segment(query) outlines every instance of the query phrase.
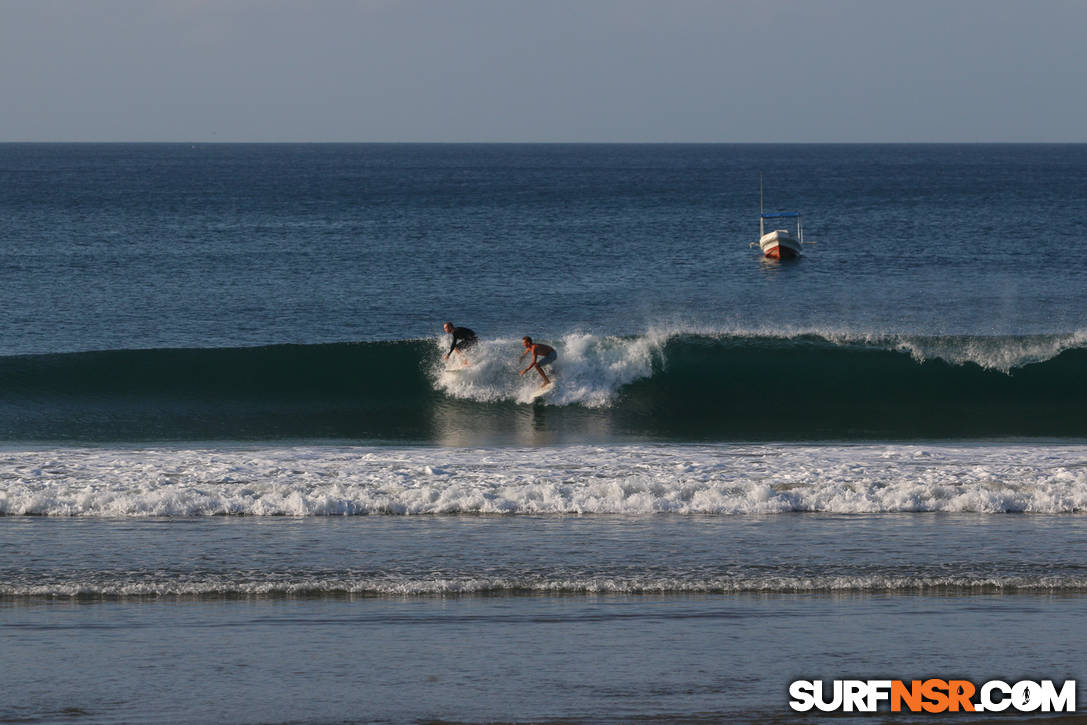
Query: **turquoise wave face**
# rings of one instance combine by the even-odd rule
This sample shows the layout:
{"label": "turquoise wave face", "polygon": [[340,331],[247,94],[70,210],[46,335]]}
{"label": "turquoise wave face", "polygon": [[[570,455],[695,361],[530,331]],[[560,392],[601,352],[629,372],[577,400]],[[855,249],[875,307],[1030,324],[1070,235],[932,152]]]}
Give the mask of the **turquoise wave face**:
{"label": "turquoise wave face", "polygon": [[0,358],[0,439],[8,441],[66,441],[263,440],[308,439],[421,441],[453,444],[570,442],[618,440],[737,440],[976,438],[1014,436],[1073,437],[1087,435],[1087,350],[1076,336],[838,339],[809,335],[791,337],[677,334],[618,337],[572,334],[556,341],[555,390],[536,400],[531,396],[539,382],[533,370],[522,377],[517,340],[487,340],[472,352],[469,366],[444,362],[440,341],[426,340],[218,349],[128,350]]}

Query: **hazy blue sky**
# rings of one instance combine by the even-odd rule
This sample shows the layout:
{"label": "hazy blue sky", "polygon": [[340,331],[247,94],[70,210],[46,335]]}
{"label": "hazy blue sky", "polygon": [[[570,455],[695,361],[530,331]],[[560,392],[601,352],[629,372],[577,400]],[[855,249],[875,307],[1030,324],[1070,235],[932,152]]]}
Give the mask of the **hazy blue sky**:
{"label": "hazy blue sky", "polygon": [[894,141],[1087,141],[1087,0],[297,0],[0,0],[0,141],[712,141],[717,142]]}

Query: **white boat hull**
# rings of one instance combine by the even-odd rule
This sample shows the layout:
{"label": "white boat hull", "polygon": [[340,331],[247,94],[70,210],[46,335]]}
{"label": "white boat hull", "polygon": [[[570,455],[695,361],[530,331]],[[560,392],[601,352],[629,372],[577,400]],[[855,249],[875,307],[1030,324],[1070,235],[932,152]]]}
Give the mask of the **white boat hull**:
{"label": "white boat hull", "polygon": [[760,249],[765,257],[775,259],[788,259],[800,256],[801,252],[801,244],[787,230],[776,230],[761,236],[759,243]]}

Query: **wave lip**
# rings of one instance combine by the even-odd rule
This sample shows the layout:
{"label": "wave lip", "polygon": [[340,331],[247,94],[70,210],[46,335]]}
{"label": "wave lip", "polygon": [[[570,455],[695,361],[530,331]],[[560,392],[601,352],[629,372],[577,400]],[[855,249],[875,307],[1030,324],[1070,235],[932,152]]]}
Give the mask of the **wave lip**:
{"label": "wave lip", "polygon": [[884,344],[909,353],[916,361],[939,360],[955,365],[973,364],[983,369],[999,371],[1008,374],[1016,369],[1053,360],[1066,351],[1084,348],[1087,344],[1087,333],[1080,331],[1063,335],[989,336],[913,336],[901,335],[882,338]]}

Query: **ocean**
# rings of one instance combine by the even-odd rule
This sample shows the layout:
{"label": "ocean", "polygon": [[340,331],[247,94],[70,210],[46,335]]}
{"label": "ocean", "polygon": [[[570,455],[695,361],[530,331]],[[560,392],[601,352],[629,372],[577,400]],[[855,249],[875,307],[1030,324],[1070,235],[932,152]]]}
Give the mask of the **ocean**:
{"label": "ocean", "polygon": [[[789,707],[793,680],[1074,680],[1085,703],[1087,631],[1087,256],[1087,145],[0,144],[0,683],[0,723],[810,722],[820,718]],[[798,261],[763,261],[757,250],[761,178],[766,212],[801,211],[808,245]],[[553,390],[535,399],[539,378],[520,358],[524,334],[557,349]],[[444,321],[473,328],[481,343],[448,363]],[[886,707],[861,722],[911,721]],[[1068,713],[1030,715],[1063,723]]]}

